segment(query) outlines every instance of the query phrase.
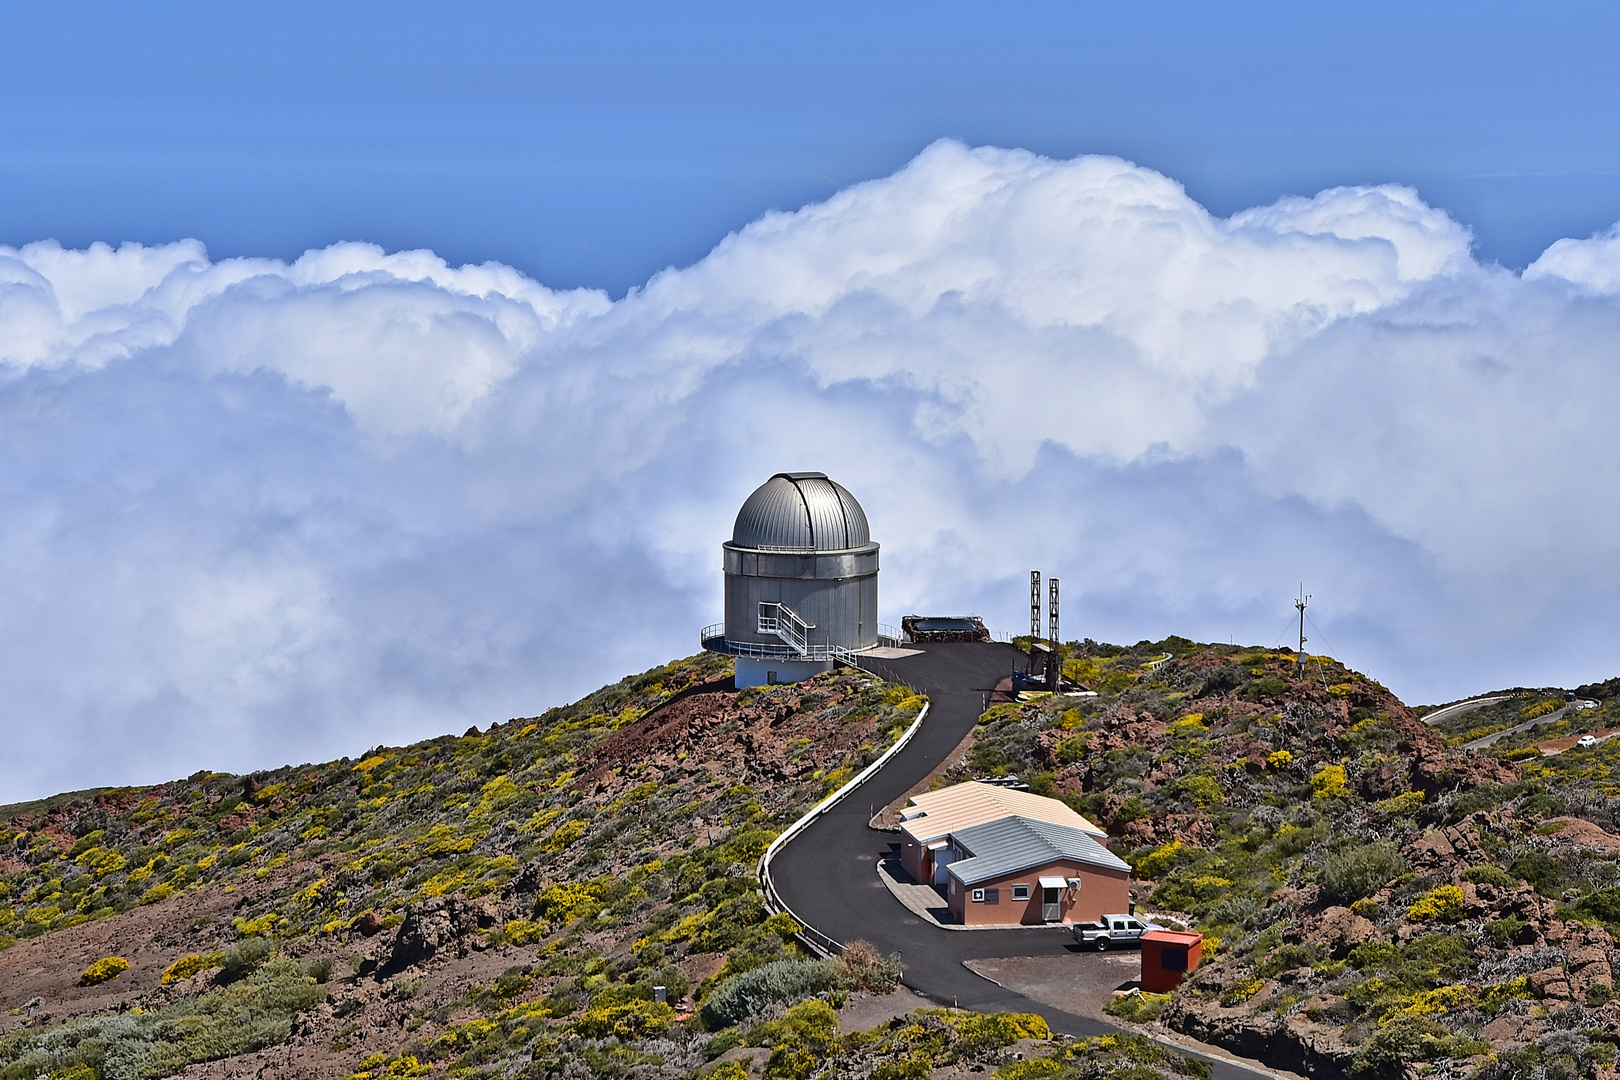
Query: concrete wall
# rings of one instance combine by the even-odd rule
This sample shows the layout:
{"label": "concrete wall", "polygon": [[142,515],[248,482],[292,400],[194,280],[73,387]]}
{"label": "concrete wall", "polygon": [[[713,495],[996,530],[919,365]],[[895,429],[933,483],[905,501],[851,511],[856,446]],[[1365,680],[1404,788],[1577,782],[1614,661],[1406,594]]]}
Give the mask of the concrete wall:
{"label": "concrete wall", "polygon": [[[1078,892],[1066,889],[1059,893],[1059,921],[1065,924],[1094,921],[1103,915],[1129,912],[1130,875],[1125,872],[1066,861],[1060,861],[965,887],[955,876],[950,878],[947,897],[953,919],[961,925],[1026,925],[1043,923],[1040,877],[1080,878],[1083,885]],[[971,898],[974,889],[999,890],[999,903],[974,903]],[[1014,901],[1011,894],[1013,885],[1029,885],[1031,897],[1026,901]]]}
{"label": "concrete wall", "polygon": [[820,672],[830,670],[833,666],[832,661],[801,661],[782,658],[758,658],[738,655],[735,660],[735,671],[734,684],[737,689],[770,684],[772,672],[778,684],[790,683],[804,680]]}

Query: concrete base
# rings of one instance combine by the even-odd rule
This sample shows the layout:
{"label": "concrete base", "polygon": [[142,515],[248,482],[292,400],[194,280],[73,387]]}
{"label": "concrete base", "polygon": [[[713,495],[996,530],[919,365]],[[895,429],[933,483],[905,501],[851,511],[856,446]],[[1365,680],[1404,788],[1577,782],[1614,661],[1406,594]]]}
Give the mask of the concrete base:
{"label": "concrete base", "polygon": [[776,683],[789,683],[801,681],[821,672],[831,670],[833,664],[832,660],[812,661],[771,658],[767,659],[738,655],[735,660],[735,687],[739,689]]}

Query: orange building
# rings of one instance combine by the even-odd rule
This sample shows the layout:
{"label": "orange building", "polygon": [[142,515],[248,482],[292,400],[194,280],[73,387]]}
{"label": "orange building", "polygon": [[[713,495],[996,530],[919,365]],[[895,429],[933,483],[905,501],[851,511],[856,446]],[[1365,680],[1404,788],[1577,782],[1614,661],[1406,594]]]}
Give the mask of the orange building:
{"label": "orange building", "polygon": [[1164,930],[1152,930],[1141,937],[1141,965],[1140,986],[1144,992],[1167,993],[1175,989],[1186,975],[1196,970],[1201,960],[1202,935]]}
{"label": "orange building", "polygon": [[1060,800],[977,781],[970,781],[915,796],[901,815],[901,864],[917,883],[947,885],[946,866],[954,856],[948,841],[952,832],[1015,815],[1078,829],[1106,844],[1107,834]]}
{"label": "orange building", "polygon": [[954,921],[965,926],[1006,926],[1094,921],[1105,914],[1129,911],[1131,867],[1100,844],[1094,836],[1077,828],[1015,815],[952,832],[947,841],[951,860],[946,864],[947,900]]}

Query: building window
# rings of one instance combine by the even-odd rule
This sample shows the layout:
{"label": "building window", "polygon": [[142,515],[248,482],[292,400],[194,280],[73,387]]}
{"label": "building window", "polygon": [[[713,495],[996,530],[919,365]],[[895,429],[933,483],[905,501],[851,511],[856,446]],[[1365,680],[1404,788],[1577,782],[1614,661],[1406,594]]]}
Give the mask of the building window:
{"label": "building window", "polygon": [[767,685],[776,685],[778,682],[777,672],[767,670]]}
{"label": "building window", "polygon": [[1188,950],[1184,948],[1164,948],[1161,952],[1161,965],[1163,970],[1186,972],[1188,964]]}
{"label": "building window", "polygon": [[1011,886],[1012,893],[1011,898],[1015,901],[1023,900],[1027,901],[1030,897],[1030,886],[1026,884],[1016,884]]}
{"label": "building window", "polygon": [[985,902],[985,889],[973,889],[971,898],[973,903],[981,903]]}

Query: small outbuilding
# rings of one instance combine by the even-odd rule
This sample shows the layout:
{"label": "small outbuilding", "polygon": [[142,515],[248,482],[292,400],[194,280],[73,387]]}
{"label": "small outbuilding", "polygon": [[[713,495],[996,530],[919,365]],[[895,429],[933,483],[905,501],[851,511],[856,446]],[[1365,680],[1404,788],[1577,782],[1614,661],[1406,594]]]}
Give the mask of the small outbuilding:
{"label": "small outbuilding", "polygon": [[955,923],[972,926],[1005,926],[1095,921],[1105,914],[1128,911],[1131,866],[1107,850],[1090,833],[1068,826],[1015,815],[951,832],[948,842],[953,859],[946,865],[948,905]]}
{"label": "small outbuilding", "polygon": [[1175,989],[1187,975],[1196,970],[1201,960],[1202,934],[1153,929],[1140,938],[1141,952],[1141,966],[1140,985],[1144,992],[1167,993]]}
{"label": "small outbuilding", "polygon": [[1011,788],[975,781],[968,781],[912,797],[911,804],[901,813],[901,864],[914,880],[922,884],[947,885],[946,867],[953,857],[948,839],[952,832],[1014,815],[1075,828],[1105,843],[1106,833],[1059,800]]}

